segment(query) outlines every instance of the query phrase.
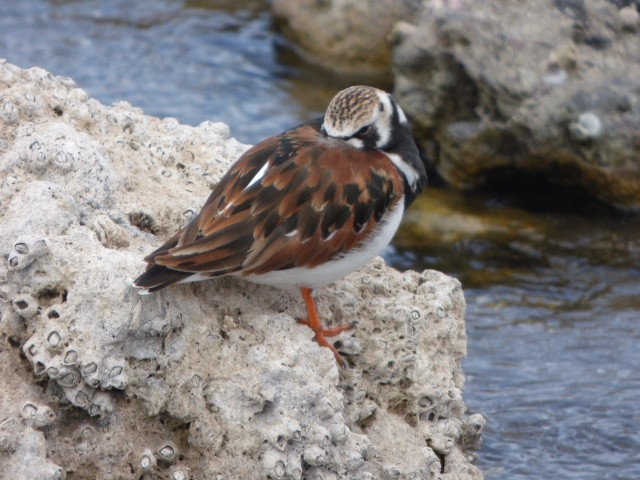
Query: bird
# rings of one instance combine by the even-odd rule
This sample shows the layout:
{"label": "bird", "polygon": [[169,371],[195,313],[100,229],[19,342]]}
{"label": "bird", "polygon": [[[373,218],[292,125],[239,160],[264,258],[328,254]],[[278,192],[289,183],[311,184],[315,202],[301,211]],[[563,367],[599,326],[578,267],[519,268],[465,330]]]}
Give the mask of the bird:
{"label": "bird", "polygon": [[295,319],[312,329],[316,343],[332,351],[338,364],[346,366],[344,358],[327,339],[352,328],[354,322],[325,329],[316,307],[313,292],[359,269],[383,250],[391,241],[407,208],[426,185],[426,172],[407,117],[390,93],[370,86],[356,85],[339,91],[331,100],[324,115],[262,141],[245,152],[229,169],[214,188],[198,214],[183,228],[145,258],[148,267],[133,283],[142,293],[153,293],[174,284],[199,281],[227,275],[288,290],[299,289],[306,307],[307,319]]}

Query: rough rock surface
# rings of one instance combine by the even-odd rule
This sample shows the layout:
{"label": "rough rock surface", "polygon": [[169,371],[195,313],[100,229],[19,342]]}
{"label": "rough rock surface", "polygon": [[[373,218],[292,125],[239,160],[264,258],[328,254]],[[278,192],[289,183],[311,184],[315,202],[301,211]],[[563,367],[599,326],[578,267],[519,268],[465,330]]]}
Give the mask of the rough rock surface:
{"label": "rough rock surface", "polygon": [[309,330],[293,320],[305,312],[301,299],[282,291],[233,279],[177,286],[150,296],[139,296],[130,283],[143,267],[142,257],[194,214],[221,173],[246,147],[231,139],[226,125],[205,123],[195,128],[149,117],[124,102],[108,108],[90,98],[69,79],[56,77],[39,68],[24,70],[0,61],[0,461],[2,478],[75,479],[115,478],[228,479],[250,478],[397,479],[409,478],[482,479],[463,448],[477,448],[484,421],[479,415],[465,416],[461,360],[465,353],[464,300],[459,282],[435,271],[400,273],[386,267],[381,259],[317,294],[321,315],[331,323],[361,319],[356,329],[340,339],[352,367],[339,370],[330,351],[312,342]]}
{"label": "rough rock surface", "polygon": [[426,16],[417,25],[399,24],[395,31],[394,65],[396,76],[395,95],[423,137],[434,140],[435,148],[431,148],[439,171],[450,184],[459,188],[474,188],[487,183],[508,181],[514,171],[543,177],[551,182],[582,189],[606,202],[626,209],[640,210],[640,47],[640,16],[637,2],[539,0],[475,2],[459,0]]}
{"label": "rough rock surface", "polygon": [[549,0],[472,2],[468,0],[406,0],[401,2],[288,0],[270,2],[276,23],[302,58],[333,71],[366,76],[387,71],[393,54],[396,97],[415,122],[416,129],[440,174],[454,187],[464,189],[510,182],[514,174],[530,176],[581,191],[622,209],[640,211],[640,92],[637,79],[640,75],[640,2],[629,0]]}
{"label": "rough rock surface", "polygon": [[423,9],[423,0],[397,0],[390,2],[382,2],[375,0],[275,0],[270,3],[276,25],[291,42],[291,46],[303,58],[328,70],[347,74],[370,75],[389,72],[392,60],[392,47],[388,37],[395,23],[401,20],[409,20]]}

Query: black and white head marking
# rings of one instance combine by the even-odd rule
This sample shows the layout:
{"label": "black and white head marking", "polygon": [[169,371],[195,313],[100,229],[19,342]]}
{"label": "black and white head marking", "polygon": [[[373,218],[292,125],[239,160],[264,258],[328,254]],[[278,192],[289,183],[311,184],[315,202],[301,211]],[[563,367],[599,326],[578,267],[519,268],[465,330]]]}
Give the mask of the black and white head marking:
{"label": "black and white head marking", "polygon": [[378,150],[387,155],[404,176],[413,196],[420,191],[426,180],[426,173],[413,138],[406,115],[390,94],[376,88],[365,86],[353,86],[339,92],[332,100],[327,109],[321,130],[329,137],[342,139],[354,147],[363,150]]}
{"label": "black and white head marking", "polygon": [[355,86],[346,89],[338,93],[328,106],[323,125],[323,129],[329,137],[339,138],[343,139],[355,147],[361,149],[383,149],[391,138],[392,119],[394,115],[393,102],[387,93],[371,87]]}

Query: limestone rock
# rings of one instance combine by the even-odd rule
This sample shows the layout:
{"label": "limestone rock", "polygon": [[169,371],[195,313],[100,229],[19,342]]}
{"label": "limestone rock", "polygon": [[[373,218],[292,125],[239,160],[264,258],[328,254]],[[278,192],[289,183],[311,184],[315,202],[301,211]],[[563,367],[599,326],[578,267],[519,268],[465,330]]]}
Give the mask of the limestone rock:
{"label": "limestone rock", "polygon": [[461,448],[476,443],[484,420],[465,416],[461,360],[465,354],[464,300],[459,282],[435,271],[401,273],[386,267],[381,259],[317,294],[321,314],[331,324],[359,319],[358,327],[339,339],[352,367],[339,370],[329,350],[315,345],[307,328],[294,322],[305,311],[301,299],[282,291],[229,278],[174,287],[150,296],[140,296],[130,282],[145,267],[141,258],[194,215],[221,174],[247,147],[230,138],[226,125],[205,123],[195,128],[149,117],[124,102],[107,108],[89,97],[70,80],[56,77],[38,68],[23,70],[2,61],[0,68],[0,177],[0,463],[11,478],[163,478],[167,479],[304,478],[410,478],[477,479],[481,476]]}
{"label": "limestone rock", "polygon": [[391,44],[388,37],[394,24],[400,20],[409,20],[424,8],[422,0],[405,0],[389,2],[353,0],[276,0],[270,3],[276,25],[291,42],[294,49],[301,57],[328,70],[346,74],[369,75],[389,72],[391,63]]}
{"label": "limestone rock", "polygon": [[637,80],[640,76],[640,41],[637,12],[633,6],[618,10],[613,3],[603,0],[590,1],[466,2],[459,0],[454,7],[432,11],[415,25],[401,24],[395,30],[394,68],[396,75],[395,95],[409,116],[434,157],[438,171],[453,186],[467,190],[493,182],[507,181],[512,171],[541,176],[553,183],[579,188],[606,202],[624,209],[640,210],[640,164],[638,153],[640,142],[640,94]]}

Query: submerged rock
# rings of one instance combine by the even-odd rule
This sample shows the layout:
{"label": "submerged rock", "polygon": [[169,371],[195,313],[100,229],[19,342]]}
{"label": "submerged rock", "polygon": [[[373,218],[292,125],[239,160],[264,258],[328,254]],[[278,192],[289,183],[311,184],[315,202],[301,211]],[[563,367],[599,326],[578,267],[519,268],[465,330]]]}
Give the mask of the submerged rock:
{"label": "submerged rock", "polygon": [[618,10],[613,3],[602,0],[583,2],[546,1],[473,3],[460,0],[452,7],[433,11],[416,25],[402,24],[395,29],[394,65],[396,77],[395,96],[412,119],[420,135],[433,143],[424,145],[433,152],[437,169],[449,184],[460,189],[470,189],[492,182],[507,181],[513,170],[546,177],[550,182],[566,186],[583,188],[593,196],[623,209],[640,210],[640,163],[638,152],[640,141],[640,57],[637,12],[632,6]]}
{"label": "submerged rock", "polygon": [[170,233],[190,219],[224,171],[247,148],[230,137],[227,125],[206,123],[194,128],[147,116],[124,102],[106,108],[69,81],[37,68],[22,70],[3,61],[0,65],[0,210],[0,465],[14,477],[52,478],[219,478],[482,478],[461,447],[477,445],[483,419],[465,416],[461,361],[465,354],[464,298],[458,281],[434,271],[400,273],[385,266],[381,258],[316,295],[322,316],[331,323],[359,320],[357,328],[338,339],[352,366],[339,370],[329,350],[315,345],[307,328],[294,322],[305,310],[299,299],[279,290],[231,279],[179,286],[141,298],[130,282],[144,267],[142,259]]}

